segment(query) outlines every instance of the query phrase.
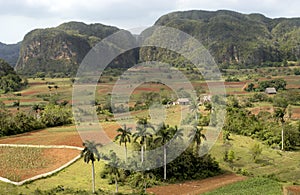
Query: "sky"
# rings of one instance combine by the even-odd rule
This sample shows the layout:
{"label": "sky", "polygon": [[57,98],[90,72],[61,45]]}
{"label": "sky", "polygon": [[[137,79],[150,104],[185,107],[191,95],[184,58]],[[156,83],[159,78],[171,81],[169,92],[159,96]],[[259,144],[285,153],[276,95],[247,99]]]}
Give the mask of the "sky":
{"label": "sky", "polygon": [[261,13],[270,18],[285,17],[300,17],[300,0],[207,0],[8,0],[0,0],[0,22],[1,26],[0,33],[0,42],[9,44],[21,41],[25,35],[33,29],[40,28],[55,27],[62,23],[70,21],[80,21],[88,24],[93,23],[100,23],[113,26],[132,31],[133,33],[137,33],[146,27],[153,25],[156,20],[161,16],[170,12],[176,11],[195,10],[205,10],[214,11],[222,9],[232,10],[243,13]]}

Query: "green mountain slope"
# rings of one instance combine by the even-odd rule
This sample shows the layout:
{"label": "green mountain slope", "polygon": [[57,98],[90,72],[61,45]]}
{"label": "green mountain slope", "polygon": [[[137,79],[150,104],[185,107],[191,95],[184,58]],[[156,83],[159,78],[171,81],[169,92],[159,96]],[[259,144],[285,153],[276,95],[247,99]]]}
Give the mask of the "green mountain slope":
{"label": "green mountain slope", "polygon": [[4,59],[7,62],[13,67],[16,65],[18,59],[20,47],[21,46],[21,42],[20,42],[16,44],[5,44],[0,42],[0,58]]}
{"label": "green mountain slope", "polygon": [[[287,64],[287,61],[298,61],[300,64],[300,18],[278,18],[274,19],[268,18],[260,14],[243,14],[231,11],[223,10],[213,12],[207,11],[192,10],[192,11],[175,12],[167,14],[159,18],[155,23],[157,25],[169,26],[183,31],[198,39],[210,52],[219,66],[223,68],[250,68],[262,66],[281,66]],[[115,27],[98,24],[92,24],[88,25],[80,22],[68,22],[54,28],[41,29],[37,29],[30,32],[25,36],[20,49],[20,53],[16,68],[17,72],[27,75],[33,75],[38,72],[51,73],[63,73],[66,75],[74,75],[79,65],[86,54],[93,46],[104,38],[120,30]],[[186,66],[190,63],[181,56],[176,56],[173,52],[160,48],[147,47],[133,50],[119,56],[111,63],[111,67],[127,68],[138,62],[147,61],[159,61],[166,62],[179,67]],[[137,38],[128,32],[128,35],[119,41],[135,41]],[[121,51],[119,47],[113,44],[109,44],[109,51]],[[144,31],[140,36],[147,37],[149,32]],[[154,38],[150,33],[150,39]]]}
{"label": "green mountain slope", "polygon": [[[224,67],[230,67],[228,66],[239,67],[271,66],[280,65],[286,60],[297,61],[300,59],[300,18],[284,19],[286,18],[272,19],[268,18],[260,14],[243,14],[231,11],[221,10],[216,12],[192,10],[193,11],[176,12],[170,13],[163,16],[158,19],[154,24],[176,28],[185,32],[196,38],[210,51],[216,62]],[[143,50],[140,54],[141,60],[156,60],[154,59],[146,59],[149,54],[149,50]],[[161,53],[159,56],[164,56]],[[156,56],[156,54],[151,56]]]}

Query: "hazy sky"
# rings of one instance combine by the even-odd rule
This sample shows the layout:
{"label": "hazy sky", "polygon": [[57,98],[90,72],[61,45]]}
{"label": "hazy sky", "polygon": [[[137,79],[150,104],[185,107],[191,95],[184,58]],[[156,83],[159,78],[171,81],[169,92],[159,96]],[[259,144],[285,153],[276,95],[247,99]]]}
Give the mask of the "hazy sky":
{"label": "hazy sky", "polygon": [[261,13],[271,18],[278,17],[300,17],[300,0],[85,0],[8,0],[0,0],[0,22],[1,26],[0,35],[0,42],[9,43],[15,43],[22,40],[25,34],[36,28],[41,28],[57,26],[63,22],[72,21],[81,21],[87,23],[101,23],[116,26],[125,29],[129,29],[150,26],[162,15],[173,11],[197,9],[198,10],[212,10],[227,9],[245,13]]}

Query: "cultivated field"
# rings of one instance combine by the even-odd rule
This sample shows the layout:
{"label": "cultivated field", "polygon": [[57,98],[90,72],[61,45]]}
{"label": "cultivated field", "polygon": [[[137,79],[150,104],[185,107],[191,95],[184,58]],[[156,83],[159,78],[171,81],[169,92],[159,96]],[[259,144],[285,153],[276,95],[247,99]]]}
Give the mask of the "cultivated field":
{"label": "cultivated field", "polygon": [[18,182],[32,177],[34,176],[52,171],[58,168],[64,164],[68,162],[80,154],[80,151],[76,150],[68,149],[49,149],[41,148],[19,147],[0,147],[0,165],[1,163],[0,172],[0,176],[9,179],[9,180]]}
{"label": "cultivated field", "polygon": [[[300,151],[284,152],[269,147],[256,140],[243,136],[231,135],[229,143],[223,144],[220,138],[209,153],[220,163],[221,168],[229,172],[237,172],[249,176],[264,177],[251,179],[230,185],[208,194],[277,194],[282,192],[281,186],[300,184]],[[78,150],[62,149],[22,148],[0,147],[0,176],[5,177],[14,181],[19,181],[54,169],[67,162],[79,154]],[[29,88],[17,93],[1,94],[0,101],[4,102],[7,108],[14,113],[19,112],[12,104],[16,101],[20,100],[20,110],[35,114],[31,107],[36,104],[47,104],[51,97],[58,96],[58,102],[66,101],[71,103],[72,83],[69,78],[53,79],[29,79]],[[85,164],[81,159],[62,171],[50,177],[32,182],[19,187],[0,182],[0,194],[32,194],[37,188],[45,190],[61,185],[66,187],[90,191],[91,186],[90,165]],[[0,144],[60,145],[64,145],[82,147],[82,140],[74,125],[48,128],[18,135],[0,138]],[[197,181],[150,189],[149,192],[165,192],[170,189],[170,194],[177,192],[187,193],[195,191],[200,193],[209,191],[224,185],[217,185],[212,183],[219,182],[226,184],[244,179],[244,176],[232,176],[224,181],[212,178],[207,181]],[[144,92],[157,92],[170,93],[170,89],[160,84],[146,83],[135,89],[129,103],[131,107]],[[116,129],[131,121],[127,118],[116,122],[112,117],[100,116],[102,126],[106,134],[112,141],[117,134]],[[224,82],[227,94],[244,97],[254,94],[244,91],[245,86],[253,80],[244,79],[238,82]],[[166,109],[166,123],[172,126],[178,125],[181,120],[180,114],[181,108],[176,105]],[[114,191],[114,186],[108,184],[108,179],[101,179],[99,173],[103,169],[104,163],[96,163],[96,187],[110,191]],[[113,82],[98,84],[97,92],[106,96],[97,97],[101,104],[105,103],[107,94],[111,93]],[[138,117],[152,117],[150,122],[155,123],[155,117],[160,120],[162,115],[156,116],[147,110],[137,110],[131,112],[131,120],[136,121]],[[252,113],[257,114],[261,111],[267,111],[273,114],[273,107],[271,103],[265,102],[259,102],[249,109]],[[284,78],[287,82],[287,89],[298,89],[300,85],[300,76],[277,76],[271,78]],[[255,143],[259,143],[263,149],[262,153],[256,163],[252,161],[249,150]],[[231,164],[223,160],[225,149],[229,149],[235,152],[235,158]],[[292,120],[296,121],[300,119],[300,106],[292,106]],[[197,81],[192,84],[196,87],[200,87],[208,92],[207,83]],[[120,186],[120,191],[126,193],[132,192],[129,185]],[[204,186],[208,186],[206,191],[196,191]],[[52,86],[57,85],[57,89],[49,89],[48,85]],[[188,106],[182,110],[189,113]],[[218,84],[211,81],[211,85]],[[275,180],[281,180],[280,184]],[[259,78],[260,81],[266,78]],[[209,112],[205,111],[205,115]]]}

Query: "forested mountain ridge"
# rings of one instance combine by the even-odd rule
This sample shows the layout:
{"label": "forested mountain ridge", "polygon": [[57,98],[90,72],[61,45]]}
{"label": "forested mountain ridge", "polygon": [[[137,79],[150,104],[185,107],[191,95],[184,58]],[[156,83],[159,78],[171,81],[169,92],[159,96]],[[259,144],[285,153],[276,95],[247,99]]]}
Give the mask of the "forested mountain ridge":
{"label": "forested mountain ridge", "polygon": [[[205,11],[194,10],[190,11],[174,12],[160,17],[154,24],[171,27],[181,30],[191,35],[199,40],[211,53],[217,63],[223,67],[227,67],[231,66],[240,68],[245,67],[270,66],[278,66],[287,61],[300,61],[300,18],[278,18],[274,19],[268,18],[260,14],[243,14],[231,11],[224,10],[214,11]],[[142,52],[141,58],[145,57]]]}
{"label": "forested mountain ridge", "polygon": [[[222,68],[249,68],[265,66],[281,66],[290,63],[299,63],[300,59],[300,18],[278,18],[272,19],[260,14],[243,14],[231,11],[224,10],[216,11],[209,11],[191,10],[193,11],[172,12],[161,17],[154,24],[159,25],[173,27],[183,31],[189,34],[197,39],[208,49],[218,65]],[[75,74],[79,65],[86,54],[93,46],[104,38],[118,31],[117,27],[108,26],[100,24],[92,24],[88,25],[81,22],[68,22],[53,28],[41,29],[37,29],[30,32],[25,36],[21,46],[19,58],[16,67],[17,72],[27,75],[33,75],[38,72],[51,73],[64,73],[66,76]],[[160,48],[156,49],[150,48],[142,48],[127,53],[119,57],[112,63],[114,67],[128,68],[137,62],[159,60],[181,67],[188,63],[181,58],[164,61],[165,59],[174,58],[172,52],[167,51]],[[129,39],[136,39],[136,37],[128,32]],[[119,49],[112,45],[111,50]]]}

